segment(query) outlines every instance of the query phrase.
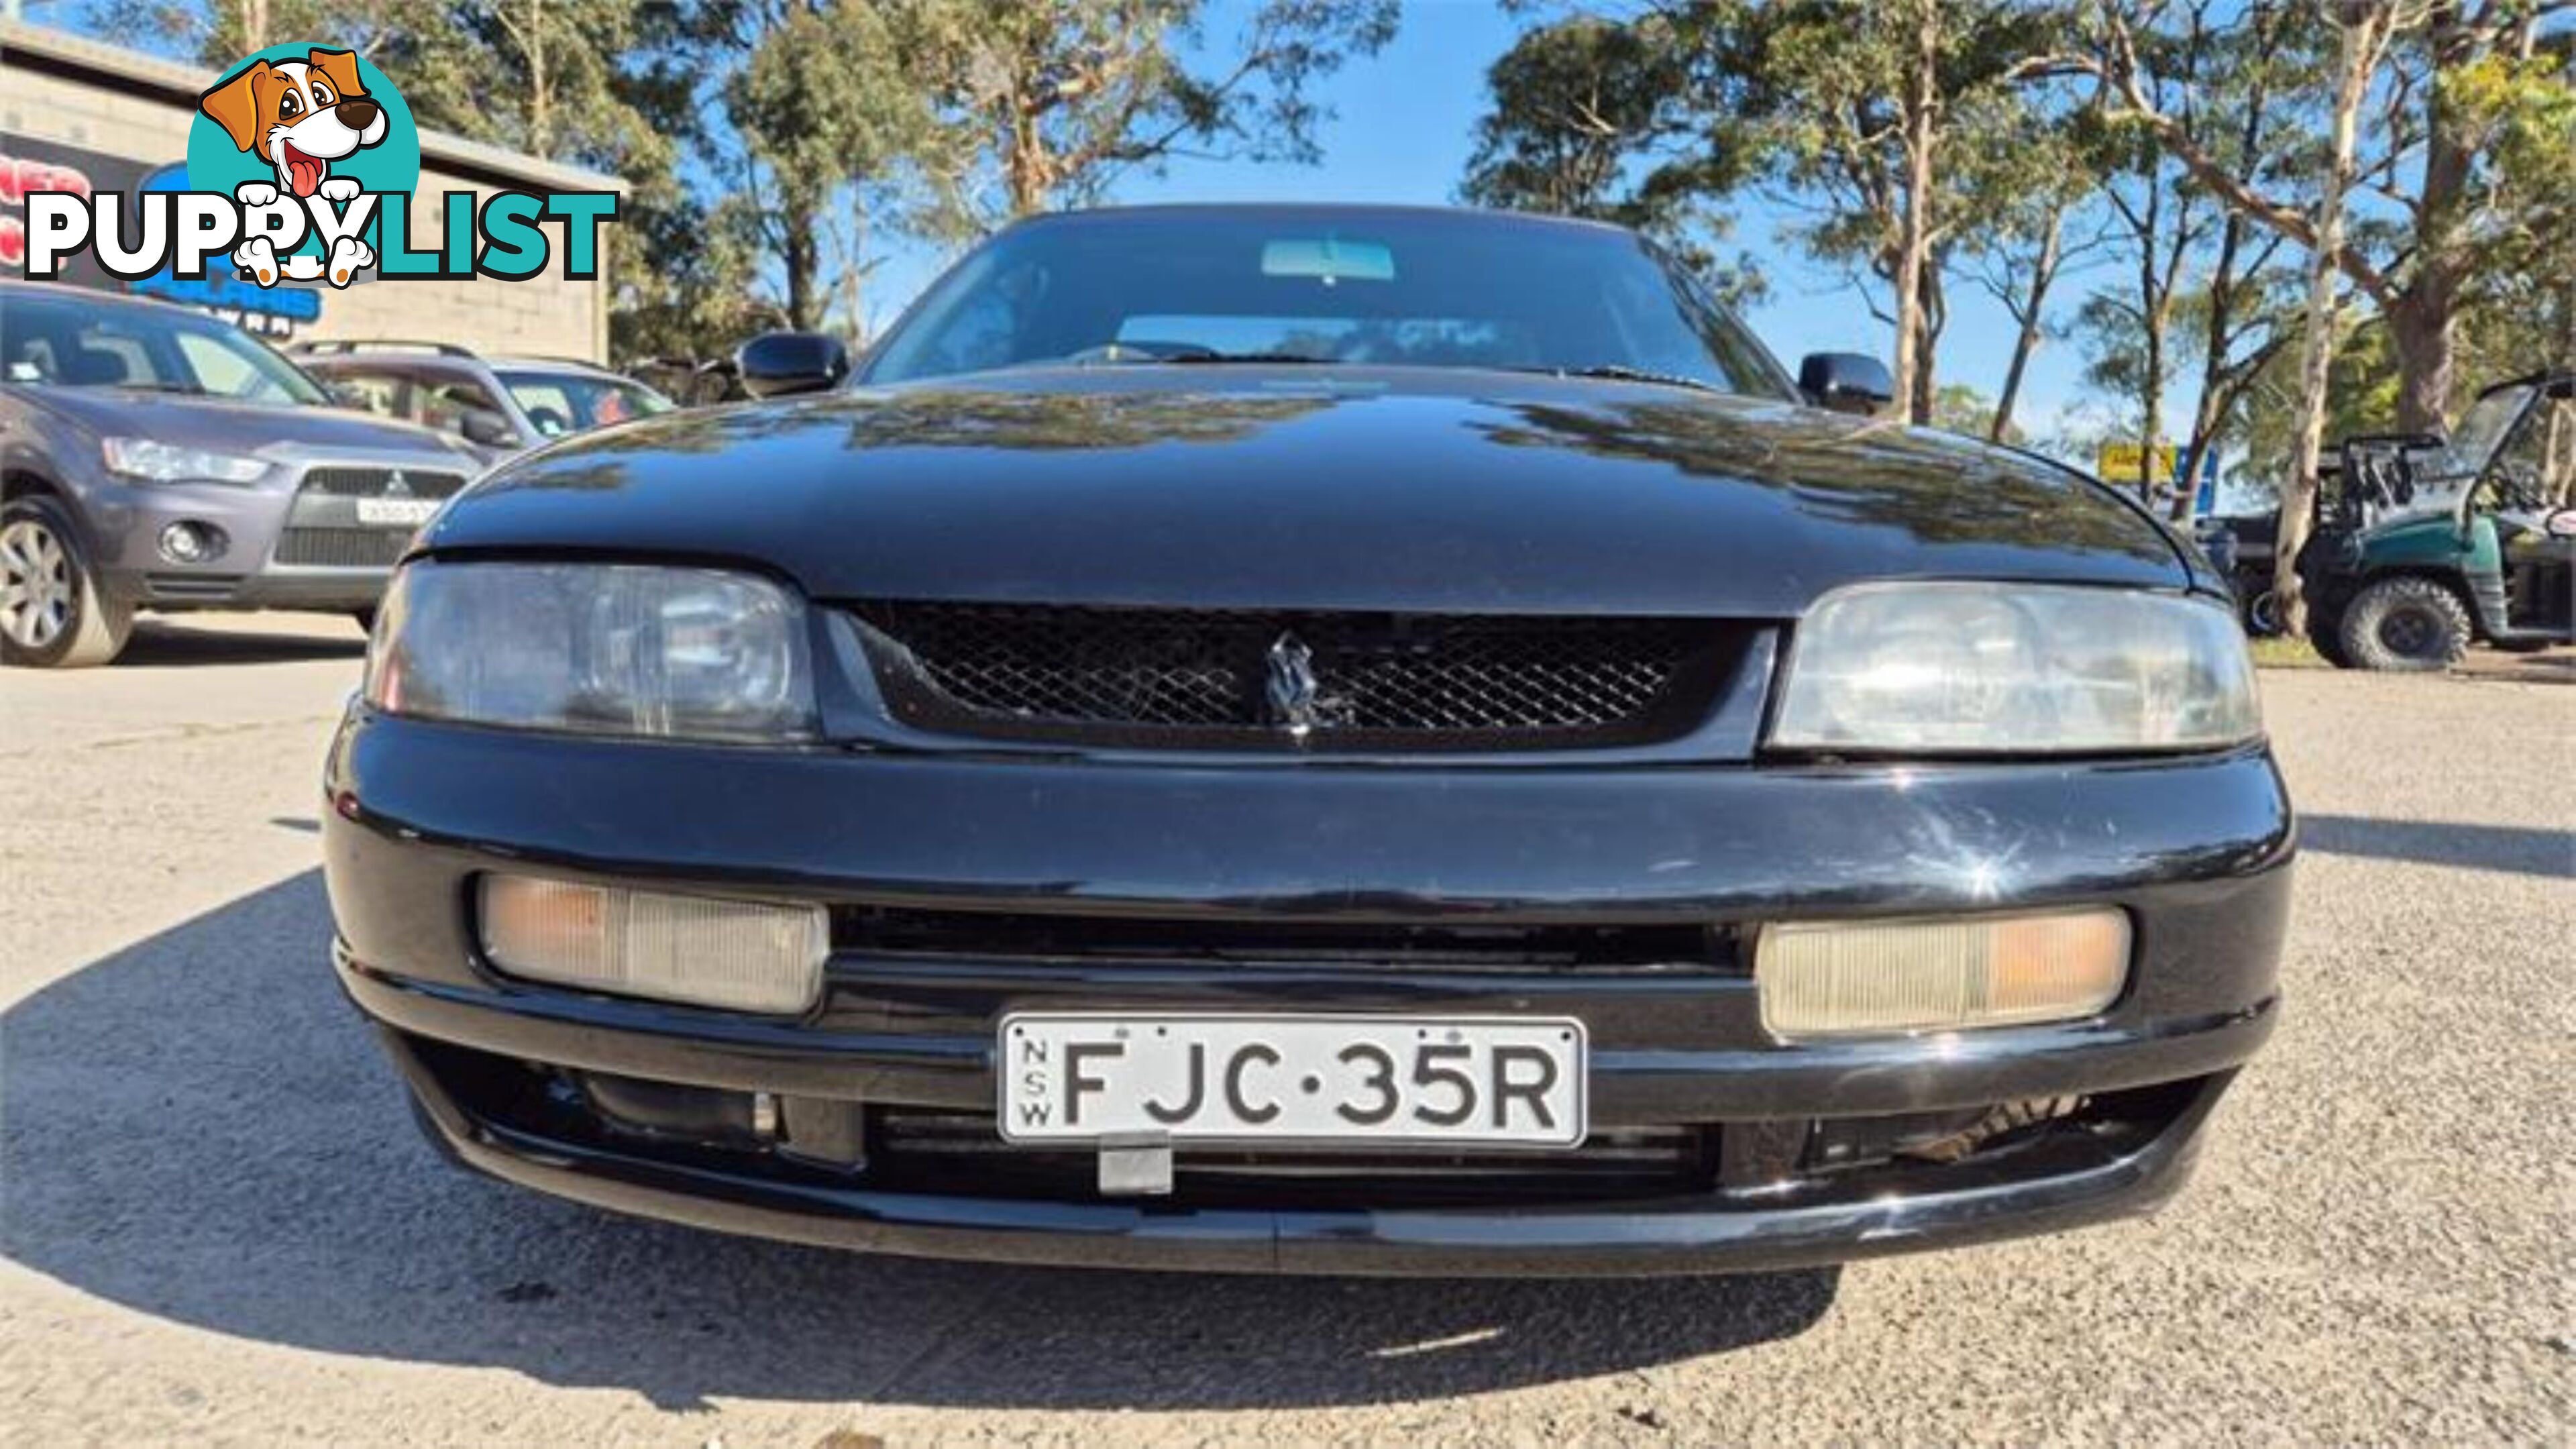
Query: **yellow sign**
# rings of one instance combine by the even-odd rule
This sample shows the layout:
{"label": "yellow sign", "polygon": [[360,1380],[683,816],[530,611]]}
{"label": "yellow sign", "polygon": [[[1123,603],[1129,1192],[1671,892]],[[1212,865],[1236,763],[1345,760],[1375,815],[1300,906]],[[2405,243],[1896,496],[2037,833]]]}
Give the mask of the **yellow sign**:
{"label": "yellow sign", "polygon": [[[2097,460],[2097,474],[2106,481],[2136,484],[2144,481],[2140,467],[2147,459],[2149,451],[2143,444],[2129,442],[2106,442],[2100,445]],[[2178,453],[2174,445],[2160,442],[2152,446],[2152,477],[2158,484],[2173,479]]]}

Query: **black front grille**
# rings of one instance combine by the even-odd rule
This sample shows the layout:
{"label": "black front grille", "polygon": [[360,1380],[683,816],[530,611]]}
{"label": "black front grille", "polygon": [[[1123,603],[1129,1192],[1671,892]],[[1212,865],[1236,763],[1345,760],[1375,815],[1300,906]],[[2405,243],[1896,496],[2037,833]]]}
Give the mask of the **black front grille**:
{"label": "black front grille", "polygon": [[[1175,1152],[1175,1206],[1250,1206],[1289,1210],[1357,1205],[1384,1209],[1479,1205],[1547,1205],[1709,1190],[1714,1182],[1718,1129],[1694,1124],[1598,1129],[1579,1148],[1544,1150],[1441,1149],[1411,1145],[1374,1150],[1182,1148]],[[1097,1200],[1098,1157],[1089,1150],[1034,1149],[1003,1143],[991,1114],[888,1106],[871,1110],[870,1173],[894,1190],[1081,1202]]]}
{"label": "black front grille", "polygon": [[1406,970],[1475,973],[1702,974],[1736,969],[1742,952],[1735,928],[1706,922],[1327,921],[1124,916],[1107,914],[937,910],[856,905],[839,909],[832,920],[835,949],[869,954],[1008,962],[1210,963],[1262,967]]}
{"label": "black front grille", "polygon": [[275,562],[291,565],[347,567],[389,567],[402,556],[414,532],[406,528],[389,529],[365,527],[289,527],[280,533],[275,553]]}
{"label": "black front grille", "polygon": [[1749,631],[1722,621],[1654,617],[1416,615],[1368,612],[1203,611],[907,602],[869,604],[858,609],[881,686],[898,718],[922,728],[1006,737],[1115,743],[1423,749],[1565,748],[1648,742],[1684,734],[1704,717]]}
{"label": "black front grille", "polygon": [[[302,477],[301,491],[310,494],[351,498],[408,497],[424,499],[445,499],[460,490],[468,479],[463,472],[382,467],[332,466],[309,468]],[[392,486],[397,475],[403,481],[400,489]]]}

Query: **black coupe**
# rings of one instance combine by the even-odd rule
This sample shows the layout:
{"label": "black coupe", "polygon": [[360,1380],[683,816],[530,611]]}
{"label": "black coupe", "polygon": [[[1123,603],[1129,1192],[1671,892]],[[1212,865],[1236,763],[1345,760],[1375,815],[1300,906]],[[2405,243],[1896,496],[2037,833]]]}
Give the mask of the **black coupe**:
{"label": "black coupe", "polygon": [[2144,1209],[2179,1186],[2203,1122],[2273,1026],[2294,829],[2223,580],[2188,543],[2093,479],[2038,458],[1880,420],[1887,375],[1865,357],[1813,356],[1794,379],[1684,271],[1632,233],[1589,223],[1432,210],[1277,206],[1110,210],[1024,221],[959,262],[856,366],[828,338],[771,335],[738,359],[757,402],[586,433],[505,464],[442,509],[400,567],[326,773],[338,979],[379,1032],[434,1141],[471,1167],[555,1194],[714,1228],[889,1252],[1158,1268],[1455,1274],[1662,1273],[1810,1263],[2067,1227]]}

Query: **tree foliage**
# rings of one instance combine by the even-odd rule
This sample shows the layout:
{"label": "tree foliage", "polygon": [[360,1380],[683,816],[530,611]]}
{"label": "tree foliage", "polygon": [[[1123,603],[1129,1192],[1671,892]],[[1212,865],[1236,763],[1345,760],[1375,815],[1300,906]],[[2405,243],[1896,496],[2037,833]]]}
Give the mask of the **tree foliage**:
{"label": "tree foliage", "polygon": [[1060,0],[1044,5],[1012,0],[915,0],[904,6],[917,42],[914,77],[934,93],[941,116],[958,132],[949,156],[962,163],[967,225],[1095,200],[1119,175],[1182,155],[1311,162],[1317,158],[1316,127],[1330,115],[1311,89],[1352,55],[1371,54],[1394,36],[1399,10],[1396,0],[1263,0],[1211,66],[1193,66],[1193,44],[1205,39],[1205,0]]}

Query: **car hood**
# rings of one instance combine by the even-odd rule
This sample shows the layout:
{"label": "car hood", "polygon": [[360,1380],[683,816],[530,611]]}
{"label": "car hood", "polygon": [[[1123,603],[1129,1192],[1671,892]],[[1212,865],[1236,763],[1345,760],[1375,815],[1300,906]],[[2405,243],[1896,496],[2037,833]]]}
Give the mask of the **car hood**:
{"label": "car hood", "polygon": [[1478,371],[1152,367],[1018,372],[658,418],[555,446],[499,469],[450,508],[422,543],[431,550],[579,551],[751,563],[789,574],[814,596],[1182,606],[1789,616],[1831,586],[1871,577],[1963,577],[2183,586],[2189,577],[2170,535],[2086,477],[2042,460],[1936,433],[1791,406],[1653,386]]}
{"label": "car hood", "polygon": [[211,398],[111,387],[27,387],[19,395],[102,436],[125,435],[150,438],[180,446],[273,457],[308,450],[338,454],[373,452],[438,455],[463,472],[479,471],[478,462],[447,444],[442,434],[426,428],[326,406],[250,404]]}

